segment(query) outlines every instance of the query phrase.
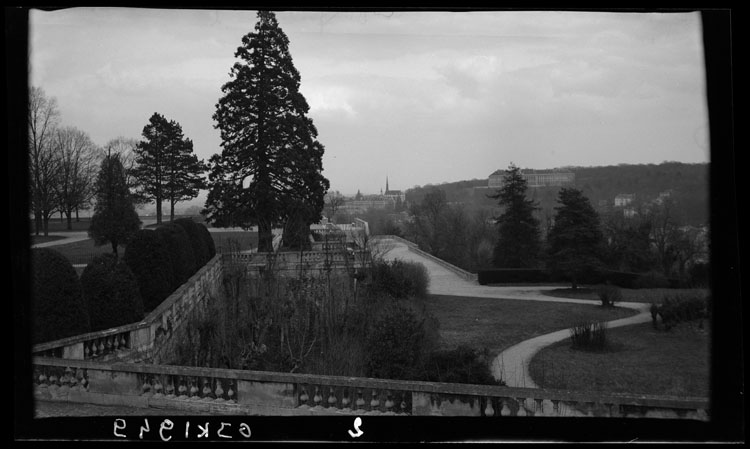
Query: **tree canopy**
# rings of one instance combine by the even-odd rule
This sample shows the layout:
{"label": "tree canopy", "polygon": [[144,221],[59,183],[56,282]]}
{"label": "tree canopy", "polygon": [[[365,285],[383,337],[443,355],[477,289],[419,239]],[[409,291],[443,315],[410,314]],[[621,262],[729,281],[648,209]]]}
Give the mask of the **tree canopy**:
{"label": "tree canopy", "polygon": [[128,188],[125,172],[118,154],[110,154],[103,159],[95,186],[96,194],[96,203],[88,233],[94,239],[95,245],[99,246],[108,242],[112,244],[113,254],[118,255],[118,245],[126,244],[140,228],[141,222],[136,212],[132,197]]}
{"label": "tree canopy", "polygon": [[209,192],[204,211],[208,221],[217,226],[259,226],[259,251],[272,251],[272,226],[284,223],[285,240],[300,244],[305,243],[310,224],[319,220],[324,206],[324,196],[329,187],[329,182],[322,174],[323,145],[317,141],[317,131],[311,119],[306,116],[310,107],[299,90],[300,76],[293,64],[288,47],[288,38],[279,26],[274,13],[260,10],[255,30],[242,37],[242,44],[234,54],[239,60],[231,68],[229,81],[222,86],[223,95],[219,100],[213,117],[221,134],[222,152],[210,158]]}
{"label": "tree canopy", "polygon": [[548,255],[547,264],[550,271],[564,275],[571,281],[573,288],[577,288],[577,281],[582,274],[601,269],[602,239],[599,216],[581,190],[570,188],[561,188],[558,200],[560,206],[555,208],[556,212],[553,225],[548,236]]}
{"label": "tree canopy", "polygon": [[495,219],[498,227],[498,239],[494,249],[494,255],[493,262],[495,266],[503,268],[532,268],[537,266],[541,247],[540,240],[539,222],[533,215],[537,206],[535,202],[526,198],[527,182],[522,175],[520,169],[511,163],[506,173],[502,187],[493,195],[488,196],[498,200],[498,204],[505,209],[503,213]]}

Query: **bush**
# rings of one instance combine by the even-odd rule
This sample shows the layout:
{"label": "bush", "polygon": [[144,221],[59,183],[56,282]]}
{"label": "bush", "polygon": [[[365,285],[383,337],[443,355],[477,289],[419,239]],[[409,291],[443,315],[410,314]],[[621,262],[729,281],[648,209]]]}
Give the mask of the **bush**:
{"label": "bush", "polygon": [[645,274],[640,275],[635,281],[633,287],[637,289],[644,288],[669,288],[670,284],[669,280],[662,274],[657,272],[650,272]]}
{"label": "bush", "polygon": [[88,332],[90,328],[89,315],[82,294],[80,282],[75,270],[67,258],[57,251],[46,248],[33,249],[31,253],[32,317],[32,340],[35,344],[51,341]]}
{"label": "bush", "polygon": [[138,284],[130,268],[112,254],[103,254],[95,258],[85,268],[80,279],[84,298],[86,302],[91,324],[91,331],[107,329],[139,321],[144,317],[143,306]]}
{"label": "bush", "polygon": [[380,260],[373,263],[371,274],[371,283],[370,288],[375,293],[381,293],[397,299],[413,297],[422,297],[426,296],[429,284],[429,277],[426,268],[421,263],[415,262],[408,262],[397,259],[392,261],[386,261]]}
{"label": "bush", "polygon": [[165,241],[170,252],[173,269],[173,276],[176,282],[173,286],[175,289],[187,281],[197,270],[195,259],[193,252],[193,247],[190,242],[188,235],[182,227],[173,223],[169,223],[156,229],[156,231]]}
{"label": "bush", "polygon": [[613,307],[615,303],[622,300],[622,294],[620,290],[617,286],[608,283],[601,286],[596,289],[597,294],[601,302],[603,307]]}
{"label": "bush", "polygon": [[603,350],[607,348],[607,326],[606,322],[592,322],[588,321],[577,324],[571,330],[571,338],[572,346],[577,349],[590,350]]}
{"label": "bush", "polygon": [[135,235],[126,248],[123,259],[134,275],[139,286],[145,314],[154,309],[172,293],[173,279],[173,270],[168,249],[164,241],[154,230],[140,230]]}
{"label": "bush", "polygon": [[200,228],[205,227],[196,223],[191,219],[187,218],[182,218],[174,221],[173,223],[182,227],[187,234],[191,245],[192,245],[196,266],[196,271],[205,265],[210,259],[210,249],[203,233]]}
{"label": "bush", "polygon": [[669,330],[676,325],[683,322],[707,318],[710,316],[711,299],[710,295],[705,295],[701,293],[687,294],[665,295],[663,303],[655,309],[661,318],[665,329]]}
{"label": "bush", "polygon": [[367,345],[369,352],[367,367],[369,377],[409,380],[419,377],[419,366],[427,344],[425,328],[414,312],[409,308],[399,304],[389,306],[376,322],[367,339]]}
{"label": "bush", "polygon": [[490,366],[491,361],[487,350],[481,353],[467,346],[463,345],[455,349],[436,351],[431,354],[425,364],[424,373],[420,381],[489,385],[506,385],[503,381],[496,380],[491,373]]}

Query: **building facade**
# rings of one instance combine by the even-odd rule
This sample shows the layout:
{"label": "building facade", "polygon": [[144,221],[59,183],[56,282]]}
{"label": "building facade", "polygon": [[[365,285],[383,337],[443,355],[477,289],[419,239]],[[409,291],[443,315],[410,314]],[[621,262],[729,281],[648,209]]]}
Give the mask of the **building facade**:
{"label": "building facade", "polygon": [[[550,170],[529,170],[525,169],[520,171],[526,182],[528,187],[570,186],[575,184],[575,174],[572,172],[554,169]],[[490,175],[488,179],[488,187],[497,189],[502,187],[506,173],[506,170],[497,170]]]}

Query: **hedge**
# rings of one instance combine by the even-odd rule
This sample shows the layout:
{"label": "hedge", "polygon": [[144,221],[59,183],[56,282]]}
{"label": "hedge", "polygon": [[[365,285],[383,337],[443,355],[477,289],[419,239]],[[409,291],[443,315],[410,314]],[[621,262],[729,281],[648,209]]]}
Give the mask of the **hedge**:
{"label": "hedge", "polygon": [[173,276],[175,280],[174,290],[187,281],[197,270],[193,248],[191,244],[187,233],[182,227],[173,223],[170,223],[159,227],[155,230],[159,235],[167,244],[171,257],[173,269]]}
{"label": "hedge", "polygon": [[204,234],[200,228],[206,226],[198,224],[189,218],[182,218],[174,221],[173,223],[183,228],[187,234],[190,242],[192,246],[196,264],[196,270],[197,270],[204,266],[211,258],[209,245]]}
{"label": "hedge", "polygon": [[155,231],[143,229],[136,233],[126,248],[123,259],[135,276],[140,291],[145,313],[150,312],[169,296],[173,290],[173,270],[168,249],[164,241]]}
{"label": "hedge", "polygon": [[96,331],[133,323],[141,320],[144,315],[143,301],[142,301],[138,284],[134,275],[130,269],[124,262],[120,261],[110,252],[96,257],[85,268],[80,279],[84,298],[86,302],[91,324],[91,331]]}
{"label": "hedge", "polygon": [[67,258],[57,251],[49,248],[32,249],[31,255],[32,319],[32,341],[36,344],[60,339],[89,332],[90,328],[89,314],[82,293],[80,281],[72,265]]}

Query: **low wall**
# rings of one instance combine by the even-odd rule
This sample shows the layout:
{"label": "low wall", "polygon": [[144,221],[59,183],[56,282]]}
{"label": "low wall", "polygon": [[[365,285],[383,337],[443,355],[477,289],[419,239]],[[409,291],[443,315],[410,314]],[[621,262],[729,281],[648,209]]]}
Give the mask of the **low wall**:
{"label": "low wall", "polygon": [[602,395],[551,390],[345,377],[126,363],[108,363],[35,357],[33,362],[34,396],[39,400],[198,411],[207,414],[306,415],[336,415],[341,414],[423,416],[564,416],[678,418],[705,421],[709,419],[708,400],[703,398],[679,398],[644,396]]}
{"label": "low wall", "polygon": [[222,269],[221,256],[217,255],[174,292],[140,322],[109,329],[66,338],[33,346],[31,354],[69,359],[106,361],[115,360],[144,361],[158,361],[171,346],[172,338],[175,332],[183,323],[196,305],[203,303],[212,295],[217,294],[222,282]]}

